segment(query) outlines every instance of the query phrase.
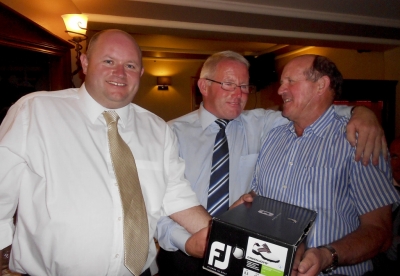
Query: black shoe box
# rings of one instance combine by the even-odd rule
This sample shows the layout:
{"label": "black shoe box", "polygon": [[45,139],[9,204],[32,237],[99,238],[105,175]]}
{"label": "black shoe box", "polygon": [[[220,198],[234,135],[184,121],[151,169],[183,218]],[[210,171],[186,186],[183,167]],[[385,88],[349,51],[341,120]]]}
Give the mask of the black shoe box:
{"label": "black shoe box", "polygon": [[[304,242],[313,225],[317,215],[315,211],[263,197],[257,196],[251,204],[246,203],[226,212],[218,217],[213,218],[204,260],[203,268],[218,275],[226,275],[233,276],[237,275],[254,276],[266,275],[271,276],[289,276],[297,251],[301,244],[303,249]],[[297,258],[303,253],[299,250]]]}

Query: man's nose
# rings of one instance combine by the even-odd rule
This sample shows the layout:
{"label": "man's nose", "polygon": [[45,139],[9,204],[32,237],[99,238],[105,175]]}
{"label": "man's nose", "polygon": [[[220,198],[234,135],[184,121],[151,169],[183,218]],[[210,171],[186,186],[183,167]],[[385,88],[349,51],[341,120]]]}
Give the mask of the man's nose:
{"label": "man's nose", "polygon": [[121,76],[125,75],[125,67],[122,65],[116,65],[113,71],[113,74],[119,76]]}
{"label": "man's nose", "polygon": [[287,89],[287,85],[285,84],[281,84],[278,90],[278,95],[282,95]]}
{"label": "man's nose", "polygon": [[240,87],[241,86],[236,86],[236,88],[231,92],[234,96],[239,97],[241,97],[243,92],[242,91]]}

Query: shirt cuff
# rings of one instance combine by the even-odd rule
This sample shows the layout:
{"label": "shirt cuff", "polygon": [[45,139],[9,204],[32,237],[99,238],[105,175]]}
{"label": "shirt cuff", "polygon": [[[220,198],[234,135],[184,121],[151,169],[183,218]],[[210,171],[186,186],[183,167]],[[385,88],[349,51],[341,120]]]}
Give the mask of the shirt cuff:
{"label": "shirt cuff", "polygon": [[191,236],[192,235],[183,228],[178,228],[180,229],[177,229],[171,233],[171,239],[174,246],[175,246],[183,252],[188,255],[185,250],[185,246],[187,241]]}
{"label": "shirt cuff", "polygon": [[[11,218],[9,219],[0,221],[0,250],[1,250],[8,246],[12,244],[12,241],[14,233],[15,228],[13,223],[13,219]],[[2,257],[1,255],[0,258]]]}

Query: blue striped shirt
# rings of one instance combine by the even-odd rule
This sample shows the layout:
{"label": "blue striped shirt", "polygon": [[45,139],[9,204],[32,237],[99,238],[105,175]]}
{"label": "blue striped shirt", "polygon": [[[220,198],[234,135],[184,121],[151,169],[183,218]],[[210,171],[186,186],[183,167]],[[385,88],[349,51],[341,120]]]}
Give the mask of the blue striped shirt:
{"label": "blue striped shirt", "polygon": [[[318,215],[313,229],[307,239],[307,247],[313,247],[331,243],[356,230],[360,224],[359,216],[386,205],[392,204],[400,199],[391,183],[392,176],[389,163],[381,157],[378,166],[369,165],[364,167],[360,162],[354,162],[355,150],[346,139],[346,126],[349,119],[337,115],[331,106],[318,120],[304,130],[303,136],[298,137],[295,133],[293,122],[273,129],[267,136],[259,155],[252,183],[252,188],[257,194],[317,211]],[[360,275],[372,269],[371,260],[356,265],[339,267],[334,273],[350,275]]]}

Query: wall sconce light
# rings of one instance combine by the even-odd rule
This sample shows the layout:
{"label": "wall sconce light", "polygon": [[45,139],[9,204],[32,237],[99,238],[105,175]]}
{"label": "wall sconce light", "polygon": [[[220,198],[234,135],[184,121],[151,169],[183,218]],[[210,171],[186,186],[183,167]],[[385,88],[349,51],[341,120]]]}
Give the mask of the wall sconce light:
{"label": "wall sconce light", "polygon": [[162,76],[164,77],[157,77],[157,80],[158,90],[168,90],[168,86],[171,85],[171,77],[167,76]]}
{"label": "wall sconce light", "polygon": [[72,40],[68,40],[75,45],[76,56],[78,68],[73,72],[72,71],[72,76],[78,73],[82,68],[80,62],[80,58],[82,47],[80,43],[87,39],[86,30],[87,32],[87,16],[83,14],[65,14],[61,16],[63,19],[66,27],[66,31],[72,38]]}

